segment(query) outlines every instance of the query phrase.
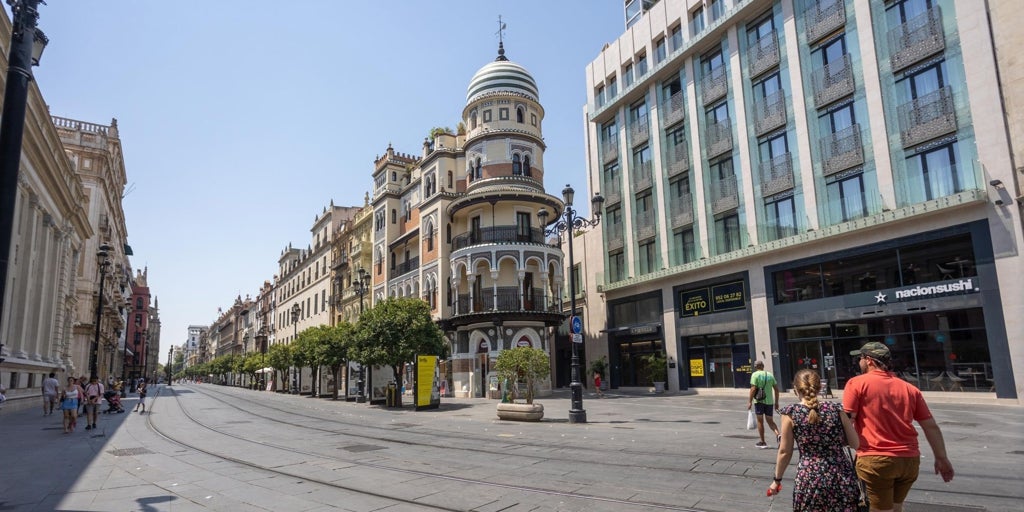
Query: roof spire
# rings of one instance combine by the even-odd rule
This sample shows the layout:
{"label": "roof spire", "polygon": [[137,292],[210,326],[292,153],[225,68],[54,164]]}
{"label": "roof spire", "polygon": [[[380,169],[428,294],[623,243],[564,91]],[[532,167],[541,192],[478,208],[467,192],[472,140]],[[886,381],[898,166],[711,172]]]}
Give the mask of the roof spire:
{"label": "roof spire", "polygon": [[499,29],[497,32],[499,39],[498,56],[494,61],[508,61],[508,58],[504,56],[505,52],[503,46],[503,31],[507,28],[506,24],[501,21],[501,15],[499,15],[498,20]]}

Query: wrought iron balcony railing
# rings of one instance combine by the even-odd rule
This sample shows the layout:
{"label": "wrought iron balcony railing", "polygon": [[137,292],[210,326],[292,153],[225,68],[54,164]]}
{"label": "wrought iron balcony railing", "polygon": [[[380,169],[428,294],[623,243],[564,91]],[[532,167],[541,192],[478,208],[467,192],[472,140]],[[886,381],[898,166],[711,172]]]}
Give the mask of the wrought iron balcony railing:
{"label": "wrought iron balcony railing", "polygon": [[831,62],[814,71],[812,77],[813,88],[816,108],[821,108],[838,100],[853,94],[855,87],[854,75],[852,69],[850,55],[846,53],[841,60]]}
{"label": "wrought iron balcony railing", "polygon": [[787,152],[783,154],[766,161],[761,162],[760,169],[761,188],[762,196],[767,197],[794,188],[794,178],[791,154]]}
{"label": "wrought iron balcony railing", "polygon": [[711,184],[712,210],[713,214],[718,214],[733,209],[738,208],[739,204],[737,180],[735,176],[729,176],[724,178],[713,180]]}
{"label": "wrought iron balcony railing", "polygon": [[904,147],[910,147],[957,130],[957,123],[953,95],[951,87],[947,86],[933,92],[917,98],[900,106],[898,110],[901,132],[901,140]]}
{"label": "wrought iron balcony railing", "polygon": [[487,244],[542,244],[547,243],[542,229],[538,228],[508,225],[502,226],[485,227],[456,235],[452,240],[452,247],[453,251],[476,245]]}
{"label": "wrought iron balcony railing", "polygon": [[814,43],[844,26],[846,21],[844,0],[819,0],[806,8],[803,16],[805,25],[805,30],[809,45]]}
{"label": "wrought iron balcony railing", "polygon": [[820,140],[823,167],[822,174],[828,176],[864,163],[863,150],[859,124],[855,124],[838,132],[827,135]]}
{"label": "wrought iron balcony railing", "polygon": [[786,124],[786,106],[784,93],[780,90],[759,101],[754,103],[755,113],[755,134],[759,136]]}
{"label": "wrought iron balcony railing", "polygon": [[707,128],[707,144],[706,149],[708,159],[713,158],[733,149],[732,128],[732,119],[724,119],[724,120],[709,124]]}
{"label": "wrought iron balcony railing", "polygon": [[757,40],[749,50],[748,57],[748,67],[751,78],[754,78],[778,65],[780,61],[777,37],[775,33],[771,32]]}
{"label": "wrought iron balcony railing", "polygon": [[888,32],[888,38],[892,71],[897,72],[921,60],[944,50],[945,44],[940,6],[934,6],[929,9]]}

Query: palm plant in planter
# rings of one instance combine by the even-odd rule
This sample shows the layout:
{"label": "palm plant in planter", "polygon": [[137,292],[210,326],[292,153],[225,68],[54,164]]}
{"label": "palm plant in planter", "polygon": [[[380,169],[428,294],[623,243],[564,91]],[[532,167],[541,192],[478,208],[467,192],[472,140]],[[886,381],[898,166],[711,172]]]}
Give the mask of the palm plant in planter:
{"label": "palm plant in planter", "polygon": [[664,391],[668,376],[667,359],[664,354],[658,352],[654,352],[641,357],[650,384],[654,386],[655,392],[659,393]]}
{"label": "palm plant in planter", "polygon": [[[497,411],[500,419],[527,421],[539,421],[543,416],[543,406],[539,404],[533,404],[536,380],[548,377],[550,373],[550,361],[547,353],[543,350],[530,347],[517,347],[500,352],[496,362],[496,370],[501,380],[507,383],[514,383],[508,391],[510,403],[498,403]],[[516,403],[517,396],[522,392],[525,403]],[[520,390],[518,382],[525,382],[525,391]]]}

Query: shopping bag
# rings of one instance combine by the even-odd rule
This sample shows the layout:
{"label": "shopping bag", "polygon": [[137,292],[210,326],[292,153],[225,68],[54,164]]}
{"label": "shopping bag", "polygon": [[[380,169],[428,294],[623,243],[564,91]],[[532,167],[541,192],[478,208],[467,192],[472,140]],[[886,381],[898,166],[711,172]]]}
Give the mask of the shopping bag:
{"label": "shopping bag", "polygon": [[747,423],[747,427],[746,425],[747,430],[752,430],[756,428],[756,419],[754,411],[748,409]]}

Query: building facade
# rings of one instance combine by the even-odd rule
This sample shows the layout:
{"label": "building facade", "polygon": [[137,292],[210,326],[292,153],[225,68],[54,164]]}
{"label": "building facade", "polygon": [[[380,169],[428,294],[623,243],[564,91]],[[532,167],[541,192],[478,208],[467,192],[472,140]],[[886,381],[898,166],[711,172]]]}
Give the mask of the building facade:
{"label": "building facade", "polygon": [[606,197],[603,250],[586,263],[600,274],[607,307],[607,346],[613,387],[639,385],[637,359],[646,353],[662,352],[679,365],[669,371],[671,388],[748,387],[751,361],[761,358],[785,384],[799,368],[816,368],[833,388],[840,389],[857,368],[846,354],[870,338],[890,345],[898,374],[927,390],[974,390],[1017,399],[1024,374],[1022,309],[1021,212],[1008,191],[1017,186],[1004,117],[988,114],[1003,111],[986,10],[950,0],[663,0],[652,5],[587,67],[588,103],[586,110],[589,185]]}

